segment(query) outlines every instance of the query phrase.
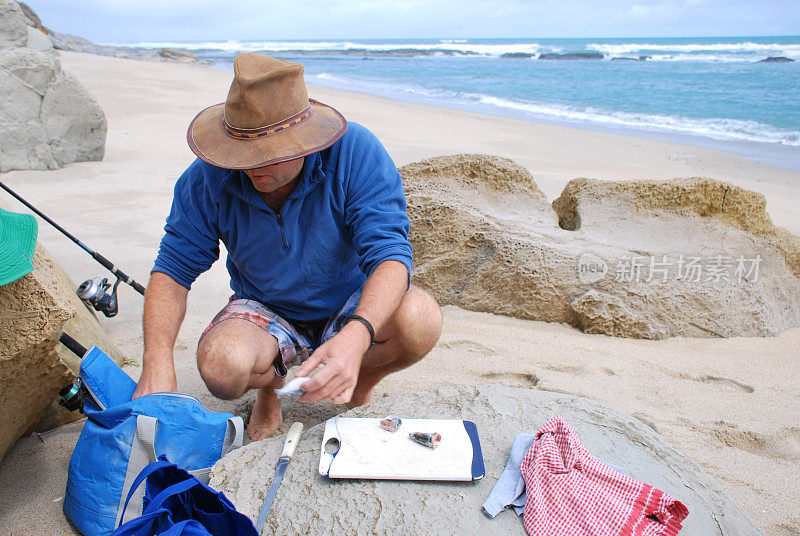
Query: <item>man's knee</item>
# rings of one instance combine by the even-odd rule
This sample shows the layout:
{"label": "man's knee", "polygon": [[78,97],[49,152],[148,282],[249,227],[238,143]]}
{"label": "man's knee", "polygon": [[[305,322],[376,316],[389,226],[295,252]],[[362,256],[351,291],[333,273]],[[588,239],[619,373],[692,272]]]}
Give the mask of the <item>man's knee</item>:
{"label": "man's knee", "polygon": [[225,399],[234,399],[242,396],[247,389],[249,374],[242,370],[237,370],[234,359],[235,347],[219,337],[211,337],[209,332],[199,343],[197,353],[197,363],[200,374],[211,394],[218,398]]}
{"label": "man's knee", "polygon": [[418,359],[427,354],[435,345],[441,333],[442,321],[441,309],[435,299],[427,292],[417,287],[412,285],[406,293],[394,316],[393,321],[395,328],[403,346],[412,356]]}
{"label": "man's knee", "polygon": [[[201,339],[197,351],[198,370],[208,389],[215,397],[223,399],[234,399],[243,395],[248,389],[251,376],[262,365],[261,361],[267,360],[271,348],[267,348],[271,336],[251,330],[260,330],[245,320],[231,319],[215,326]],[[264,344],[256,344],[260,338],[267,338]],[[277,344],[273,350],[277,351]]]}

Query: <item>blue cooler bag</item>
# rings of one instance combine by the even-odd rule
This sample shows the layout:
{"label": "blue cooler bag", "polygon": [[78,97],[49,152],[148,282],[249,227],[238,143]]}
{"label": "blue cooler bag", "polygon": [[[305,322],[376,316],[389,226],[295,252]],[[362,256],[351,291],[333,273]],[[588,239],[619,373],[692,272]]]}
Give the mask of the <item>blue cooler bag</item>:
{"label": "blue cooler bag", "polygon": [[162,455],[207,484],[212,464],[230,451],[241,446],[243,441],[243,420],[231,414],[208,411],[194,396],[172,392],[156,393],[130,400],[137,385],[119,366],[94,345],[87,352],[81,362],[80,376],[85,388],[84,411],[88,419],[82,431],[70,461],[64,504],[64,512],[80,532],[86,536],[108,535],[121,524],[142,514],[144,489],[136,490],[123,516],[123,507],[134,480],[147,465]]}

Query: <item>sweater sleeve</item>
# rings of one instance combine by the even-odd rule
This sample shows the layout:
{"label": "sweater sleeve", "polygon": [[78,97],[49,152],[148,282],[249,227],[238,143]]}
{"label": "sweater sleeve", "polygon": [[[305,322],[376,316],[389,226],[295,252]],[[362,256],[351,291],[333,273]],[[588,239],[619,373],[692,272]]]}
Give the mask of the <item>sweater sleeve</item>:
{"label": "sweater sleeve", "polygon": [[342,156],[349,160],[344,181],[346,199],[345,214],[345,223],[350,230],[361,269],[368,277],[379,264],[388,260],[396,260],[405,265],[410,276],[412,269],[412,247],[408,239],[410,226],[406,211],[406,201],[401,176],[386,150],[374,135],[362,127],[353,124],[350,128],[355,135],[348,147],[344,147]]}
{"label": "sweater sleeve", "polygon": [[214,222],[216,222],[214,201],[204,184],[202,166],[196,162],[179,178],[175,186],[172,206],[164,228],[165,234],[161,241],[158,256],[151,272],[163,272],[188,289],[200,274],[209,269],[219,256],[219,233]]}

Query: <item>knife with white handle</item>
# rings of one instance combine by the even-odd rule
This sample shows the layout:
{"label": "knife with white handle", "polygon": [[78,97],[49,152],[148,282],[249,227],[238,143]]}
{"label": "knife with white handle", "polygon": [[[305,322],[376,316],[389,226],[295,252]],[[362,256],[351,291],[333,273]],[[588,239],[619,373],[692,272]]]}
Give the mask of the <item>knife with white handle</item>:
{"label": "knife with white handle", "polygon": [[301,422],[294,422],[290,428],[287,434],[283,449],[276,465],[275,475],[260,511],[256,524],[256,528],[259,534],[264,524],[271,506],[274,501],[277,491],[287,467],[293,456],[296,447],[304,427]]}

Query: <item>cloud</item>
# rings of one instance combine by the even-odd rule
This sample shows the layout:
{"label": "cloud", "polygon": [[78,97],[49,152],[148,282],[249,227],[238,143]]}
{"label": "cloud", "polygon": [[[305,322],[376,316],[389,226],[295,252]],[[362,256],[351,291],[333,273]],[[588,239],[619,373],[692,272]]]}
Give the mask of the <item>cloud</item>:
{"label": "cloud", "polygon": [[77,3],[60,0],[28,0],[46,25],[57,31],[76,34],[100,42],[175,41],[274,39],[442,38],[447,37],[543,37],[666,36],[800,34],[800,11],[795,0],[605,0],[503,0],[292,0],[169,0],[85,0]]}

